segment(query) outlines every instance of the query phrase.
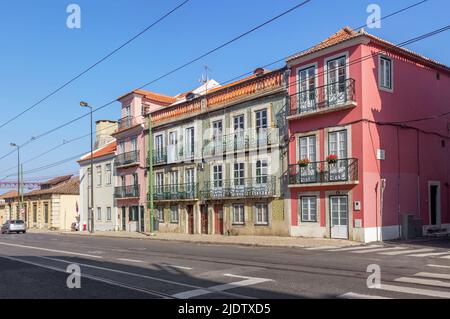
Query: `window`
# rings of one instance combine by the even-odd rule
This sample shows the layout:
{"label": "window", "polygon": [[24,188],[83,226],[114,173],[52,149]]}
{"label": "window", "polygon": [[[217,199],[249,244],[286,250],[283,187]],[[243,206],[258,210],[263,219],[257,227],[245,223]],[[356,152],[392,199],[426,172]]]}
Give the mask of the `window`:
{"label": "window", "polygon": [[186,129],[186,156],[188,157],[192,157],[194,156],[195,144],[194,127]]}
{"label": "window", "polygon": [[258,160],[256,163],[256,183],[259,184],[266,184],[268,181],[268,165],[267,160]]}
{"label": "window", "polygon": [[122,140],[120,143],[119,141],[118,148],[118,153],[121,154],[125,153],[125,144]]}
{"label": "window", "polygon": [[37,223],[37,204],[33,204],[33,222],[36,223]]}
{"label": "window", "polygon": [[92,183],[91,174],[91,169],[89,168],[88,167],[87,172],[88,184],[88,188],[91,188],[92,186],[91,181]]}
{"label": "window", "polygon": [[107,207],[107,213],[106,215],[107,221],[111,221],[112,219],[112,211],[111,207]]}
{"label": "window", "polygon": [[316,162],[316,136],[310,136],[306,137],[301,137],[299,140],[300,149],[299,150],[299,160],[308,159],[312,162]]}
{"label": "window", "polygon": [[157,193],[161,193],[163,192],[164,180],[164,173],[157,173],[156,176],[156,191]]}
{"label": "window", "polygon": [[268,215],[268,205],[266,204],[256,204],[255,207],[256,224],[259,225],[268,225],[269,216]]}
{"label": "window", "polygon": [[96,167],[96,172],[97,178],[96,176],[97,182],[97,187],[101,187],[102,183],[102,168],[100,165]]}
{"label": "window", "polygon": [[170,222],[173,223],[178,223],[179,221],[179,217],[178,206],[172,206],[170,209]]}
{"label": "window", "polygon": [[156,217],[159,223],[164,223],[164,208],[162,207],[157,207],[155,213],[156,213]]}
{"label": "window", "polygon": [[110,164],[106,164],[105,169],[105,173],[106,185],[111,185],[112,181],[112,165]]}
{"label": "window", "polygon": [[329,154],[337,155],[339,159],[345,159],[348,157],[347,136],[347,131],[345,130],[343,131],[333,132],[329,134]]}
{"label": "window", "polygon": [[132,138],[131,141],[131,151],[136,151],[137,149],[137,138]]}
{"label": "window", "polygon": [[175,131],[169,133],[169,144],[167,152],[167,158],[169,163],[172,163],[176,161],[178,157],[178,141],[177,132]]}
{"label": "window", "polygon": [[234,185],[237,186],[244,186],[245,182],[245,171],[244,167],[245,167],[244,163],[235,163],[234,166]]}
{"label": "window", "polygon": [[128,104],[125,108],[125,117],[131,117],[131,106],[129,105]]}
{"label": "window", "polygon": [[132,184],[133,186],[137,186],[139,184],[138,175],[139,174],[135,173],[132,175]]}
{"label": "window", "polygon": [[299,71],[298,75],[299,87],[299,106],[300,112],[307,112],[316,109],[316,96],[315,83],[316,75],[315,77],[316,70],[315,66],[305,69]]}
{"label": "window", "polygon": [[138,206],[134,206],[129,208],[129,221],[134,221],[132,222],[138,221]]}
{"label": "window", "polygon": [[121,186],[124,187],[126,186],[126,177],[125,176],[121,176]]}
{"label": "window", "polygon": [[306,197],[301,197],[301,221],[304,222],[317,222],[317,197],[315,196],[304,196]]}
{"label": "window", "polygon": [[170,177],[170,187],[172,192],[178,192],[178,171],[172,171],[174,172],[170,172],[169,179]]}
{"label": "window", "polygon": [[245,223],[245,206],[242,204],[236,204],[234,205],[233,206],[233,224],[242,225]]}
{"label": "window", "polygon": [[157,159],[161,159],[163,157],[164,149],[164,140],[163,135],[158,135],[156,136],[155,137],[155,151]]}
{"label": "window", "polygon": [[99,207],[97,207],[97,220],[100,221],[102,220],[102,215],[101,208]]}
{"label": "window", "polygon": [[47,224],[49,223],[49,207],[48,203],[44,203],[44,223]]}
{"label": "window", "polygon": [[379,82],[380,88],[391,90],[393,89],[392,80],[392,60],[388,58],[384,57],[380,57],[379,62]]}
{"label": "window", "polygon": [[267,109],[263,109],[263,110],[256,111],[256,127],[257,131],[261,130],[262,129],[266,129],[268,126],[268,122]]}
{"label": "window", "polygon": [[243,131],[245,127],[244,120],[244,115],[240,115],[235,117],[234,118],[234,128],[235,132],[238,131]]}
{"label": "window", "polygon": [[185,183],[188,184],[194,184],[195,182],[195,178],[194,169],[186,169],[185,174]]}
{"label": "window", "polygon": [[213,180],[214,188],[222,188],[223,186],[223,166],[221,165],[217,165],[213,166]]}

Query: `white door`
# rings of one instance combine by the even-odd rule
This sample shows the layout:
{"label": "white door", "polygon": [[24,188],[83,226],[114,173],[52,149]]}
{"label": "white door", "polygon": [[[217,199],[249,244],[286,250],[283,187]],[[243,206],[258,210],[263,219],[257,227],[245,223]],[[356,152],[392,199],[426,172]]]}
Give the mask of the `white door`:
{"label": "white door", "polygon": [[245,128],[244,119],[244,115],[241,115],[234,117],[234,150],[240,150],[244,149],[246,145],[245,138],[245,133],[244,135]]}
{"label": "white door", "polygon": [[327,96],[329,105],[334,105],[342,103],[346,101],[346,82],[347,78],[346,57],[344,56],[334,60],[328,61],[328,79]]}
{"label": "white door", "polygon": [[299,140],[299,160],[303,160],[307,159],[311,162],[308,166],[304,167],[298,167],[299,181],[297,182],[304,183],[313,183],[318,182],[316,177],[318,169],[316,161],[316,136],[309,136],[307,137],[301,137]]}
{"label": "white door", "polygon": [[331,237],[333,238],[340,239],[348,239],[349,235],[349,226],[348,219],[349,215],[348,210],[348,196],[331,196],[330,201]]}
{"label": "white door", "polygon": [[312,111],[316,109],[315,78],[315,67],[312,67],[299,71],[299,113],[302,113]]}
{"label": "white door", "polygon": [[329,155],[336,155],[338,159],[338,162],[334,164],[328,164],[329,181],[333,182],[342,181],[348,181],[348,172],[349,162],[348,157],[347,134],[347,130],[342,130],[344,131],[333,132],[329,134]]}

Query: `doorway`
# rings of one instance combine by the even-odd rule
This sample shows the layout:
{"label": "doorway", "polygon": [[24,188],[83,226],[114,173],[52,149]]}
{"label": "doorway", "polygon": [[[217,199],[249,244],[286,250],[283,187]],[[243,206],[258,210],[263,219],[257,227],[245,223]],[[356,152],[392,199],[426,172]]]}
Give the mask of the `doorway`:
{"label": "doorway", "polygon": [[201,208],[201,234],[208,234],[208,206],[206,205],[202,205]]}
{"label": "doorway", "polygon": [[438,226],[441,225],[441,219],[440,198],[440,183],[438,182],[430,182],[429,185],[429,201],[430,221],[430,225],[434,225]]}
{"label": "doorway", "polygon": [[140,206],[140,232],[143,233],[145,232],[145,214],[144,207],[142,206]]}
{"label": "doorway", "polygon": [[215,227],[215,234],[219,235],[223,235],[224,233],[224,226],[223,205],[214,205]]}
{"label": "doorway", "polygon": [[126,231],[126,207],[122,207],[122,230],[125,231]]}
{"label": "doorway", "polygon": [[338,239],[348,239],[349,235],[349,231],[348,214],[349,216],[348,207],[348,196],[330,196],[330,214],[331,224],[330,222],[331,228],[331,238]]}
{"label": "doorway", "polygon": [[189,205],[187,206],[187,210],[188,228],[188,234],[194,234],[194,209],[193,205]]}

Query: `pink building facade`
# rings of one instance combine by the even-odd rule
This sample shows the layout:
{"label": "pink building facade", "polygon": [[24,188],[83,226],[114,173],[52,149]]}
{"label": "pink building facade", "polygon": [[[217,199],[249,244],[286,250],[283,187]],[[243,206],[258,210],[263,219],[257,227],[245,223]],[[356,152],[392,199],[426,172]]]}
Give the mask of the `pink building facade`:
{"label": "pink building facade", "polygon": [[153,111],[168,105],[173,102],[172,98],[142,90],[136,90],[121,97],[117,100],[121,103],[121,114],[122,118],[118,121],[118,129],[114,136],[117,140],[117,154],[115,159],[116,179],[114,197],[120,221],[119,230],[133,232],[145,232],[150,231],[150,217],[147,208],[147,150],[145,134],[146,125],[145,116],[148,112]]}
{"label": "pink building facade", "polygon": [[450,97],[450,71],[448,67],[409,51],[402,49],[362,31],[358,32],[345,28],[317,46],[288,59],[290,101],[287,116],[290,137],[289,141],[288,198],[291,220],[290,232],[292,236],[341,238],[364,242],[392,239],[409,236],[413,233],[427,234],[450,231],[450,188],[450,146],[449,133],[450,116],[435,117],[449,111]]}

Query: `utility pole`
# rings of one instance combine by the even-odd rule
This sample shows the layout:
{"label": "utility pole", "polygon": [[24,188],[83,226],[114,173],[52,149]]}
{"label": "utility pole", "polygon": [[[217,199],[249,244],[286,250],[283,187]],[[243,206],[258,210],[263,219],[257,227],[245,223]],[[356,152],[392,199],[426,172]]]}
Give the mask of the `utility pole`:
{"label": "utility pole", "polygon": [[90,201],[89,218],[88,216],[89,231],[90,233],[94,233],[94,180],[93,175],[94,177],[93,162],[93,110],[91,106],[86,102],[81,101],[80,104],[81,107],[88,107],[90,110],[90,132],[91,142],[90,163],[90,172],[91,170],[90,182],[91,186],[90,191]]}
{"label": "utility pole", "polygon": [[[18,172],[17,179],[17,190],[18,196],[17,194],[18,204],[18,215],[20,215],[21,209],[21,180],[20,173],[21,169],[20,160],[20,147],[18,144],[14,143],[10,143],[10,146],[13,147],[17,148],[17,174]],[[11,218],[12,220],[12,216],[10,216]]]}
{"label": "utility pole", "polygon": [[[24,211],[24,215],[26,214],[25,210],[24,209],[24,177],[23,168],[23,164],[20,165],[21,173],[21,205],[20,212],[22,215],[22,208]],[[24,221],[26,219],[25,216],[23,216]]]}
{"label": "utility pole", "polygon": [[151,112],[148,117],[148,126],[149,130],[148,145],[148,167],[149,165],[148,172],[148,197],[150,213],[150,232],[153,233],[154,229],[154,214],[153,191],[153,144],[152,125]]}

